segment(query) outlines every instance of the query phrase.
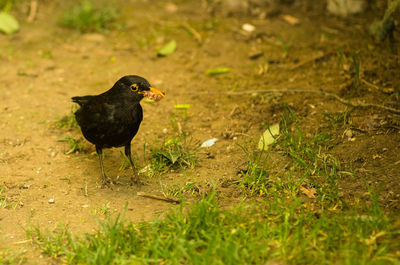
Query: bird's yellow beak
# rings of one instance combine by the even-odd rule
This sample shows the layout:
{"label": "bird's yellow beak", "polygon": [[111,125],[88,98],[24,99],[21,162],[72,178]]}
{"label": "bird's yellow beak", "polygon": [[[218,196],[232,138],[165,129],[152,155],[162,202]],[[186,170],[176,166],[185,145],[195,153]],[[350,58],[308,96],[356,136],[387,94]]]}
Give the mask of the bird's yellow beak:
{"label": "bird's yellow beak", "polygon": [[150,88],[150,92],[154,94],[159,95],[163,97],[165,96],[165,92],[163,92],[155,88],[151,87]]}
{"label": "bird's yellow beak", "polygon": [[146,97],[152,100],[157,101],[161,100],[165,95],[165,92],[163,92],[159,90],[152,87],[151,86],[149,91],[143,91],[142,94]]}

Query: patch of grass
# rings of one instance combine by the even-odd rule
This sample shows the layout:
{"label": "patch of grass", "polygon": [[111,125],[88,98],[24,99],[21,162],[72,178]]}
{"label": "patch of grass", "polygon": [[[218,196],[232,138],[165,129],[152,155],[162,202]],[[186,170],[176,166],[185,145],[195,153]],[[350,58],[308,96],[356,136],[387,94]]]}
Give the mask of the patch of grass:
{"label": "patch of grass", "polygon": [[66,181],[68,184],[71,184],[71,177],[69,173],[68,176],[60,178],[60,180]]}
{"label": "patch of grass", "polygon": [[61,252],[65,250],[64,243],[72,239],[71,233],[68,230],[68,226],[58,226],[55,230],[51,231],[46,231],[48,232],[45,236],[41,231],[38,225],[35,226],[29,223],[29,227],[25,230],[27,238],[36,240],[35,241],[43,252],[51,257],[56,258],[60,255]]}
{"label": "patch of grass", "polygon": [[184,135],[178,135],[180,136],[175,136],[166,141],[163,142],[159,148],[151,148],[150,162],[153,169],[157,172],[162,172],[171,168],[193,168],[198,161],[197,152],[199,148],[193,141],[192,139]]}
{"label": "patch of grass", "polygon": [[343,68],[343,65],[348,63],[348,59],[349,60],[346,55],[342,48],[337,48],[336,53],[337,65],[340,70],[344,69]]}
{"label": "patch of grass", "polygon": [[2,208],[6,208],[8,206],[8,202],[7,197],[3,195],[3,192],[4,188],[2,187],[0,187],[0,209]]}
{"label": "patch of grass", "polygon": [[285,58],[287,58],[289,52],[291,48],[291,46],[288,42],[284,42],[286,41],[281,37],[279,37],[279,40],[281,44],[282,53],[282,57]]}
{"label": "patch of grass", "polygon": [[[0,0],[0,11],[3,11],[8,12],[14,7],[12,6],[17,6],[22,3],[25,2],[23,1],[25,0]],[[26,0],[25,1],[26,2]]]}
{"label": "patch of grass", "polygon": [[107,29],[114,29],[117,25],[117,20],[119,17],[119,12],[113,7],[111,5],[98,8],[95,7],[93,2],[87,1],[82,1],[79,5],[75,5],[69,10],[64,13],[59,22],[63,26],[72,28],[77,30],[81,32],[99,32],[103,31]]}
{"label": "patch of grass", "polygon": [[181,186],[176,184],[172,186],[168,187],[165,187],[165,186],[161,184],[161,187],[163,195],[167,197],[170,196],[175,197],[179,197],[183,195],[184,193],[188,193],[192,194],[199,193],[200,191],[197,183],[193,182],[188,182]]}
{"label": "patch of grass", "polygon": [[354,67],[354,78],[352,94],[359,92],[359,88],[361,83],[360,74],[360,66],[361,62],[360,55],[360,51],[356,51],[352,56],[352,59]]}
{"label": "patch of grass", "polygon": [[28,261],[26,260],[28,259],[23,256],[26,252],[26,250],[22,249],[21,249],[15,252],[11,252],[11,251],[7,249],[3,249],[1,250],[0,251],[0,264],[8,265],[15,264],[23,264]]}
{"label": "patch of grass", "polygon": [[136,224],[130,222],[122,221],[120,217],[100,223],[100,227],[96,232],[80,237],[72,236],[67,227],[54,231],[43,233],[39,227],[29,228],[26,233],[45,253],[64,263],[71,264],[266,264],[270,261],[282,264],[396,264],[398,258],[395,253],[400,246],[398,239],[400,227],[384,215],[376,202],[371,208],[362,209],[362,215],[359,211],[339,212],[325,210],[318,214],[306,208],[297,200],[289,204],[280,199],[254,206],[242,205],[231,210],[221,209],[215,198],[215,192],[211,192],[209,196],[205,197],[199,202],[187,208],[182,207],[171,211],[162,219]]}
{"label": "patch of grass", "polygon": [[[273,198],[276,196],[292,197],[302,193],[302,189],[315,189],[318,198],[322,201],[334,203],[338,203],[342,200],[339,195],[337,183],[343,173],[350,174],[352,172],[342,172],[340,164],[338,160],[327,152],[326,142],[331,138],[328,134],[306,135],[297,124],[295,115],[288,108],[282,119],[280,133],[274,145],[266,151],[261,152],[257,151],[249,151],[242,147],[249,158],[247,165],[247,169],[242,174],[241,179],[235,182],[244,188],[246,193],[253,195],[268,195]],[[272,154],[278,155],[281,162],[279,165],[273,165]]]}
{"label": "patch of grass", "polygon": [[241,145],[239,145],[249,158],[247,162],[247,168],[241,172],[242,178],[234,183],[241,185],[244,188],[245,192],[251,195],[262,195],[266,193],[267,187],[271,181],[269,177],[270,177],[268,173],[265,168],[267,159],[265,157],[263,152],[251,152]]}
{"label": "patch of grass", "polygon": [[71,109],[69,114],[64,116],[59,120],[54,123],[54,128],[58,128],[59,129],[64,128],[71,129],[78,128],[78,124],[75,117],[75,114],[74,114],[78,107],[77,105],[73,105],[72,104]]}
{"label": "patch of grass", "polygon": [[302,182],[309,187],[314,187],[323,194],[325,199],[335,201],[339,200],[338,194],[337,181],[339,180],[341,168],[339,160],[325,152],[324,143],[331,137],[327,134],[318,134],[309,137],[305,136],[303,131],[298,126],[296,122],[296,118],[292,112],[288,109],[286,116],[283,119],[281,129],[282,127],[280,138],[277,140],[279,145],[287,156],[291,158],[292,165],[291,163],[292,172],[299,177],[301,184]]}
{"label": "patch of grass", "polygon": [[103,215],[108,216],[110,213],[110,204],[108,201],[107,203],[103,203],[101,206],[96,209],[95,209],[92,211],[93,215]]}
{"label": "patch of grass", "polygon": [[323,115],[327,118],[330,123],[329,125],[331,128],[335,128],[340,124],[341,124],[345,127],[349,127],[351,124],[351,119],[350,121],[351,114],[351,110],[347,109],[349,108],[347,106],[344,110],[336,113],[330,113],[322,112]]}
{"label": "patch of grass", "polygon": [[4,188],[2,187],[0,187],[0,209],[10,209],[14,210],[23,205],[20,199],[16,200],[13,200],[8,197],[8,196],[3,194]]}
{"label": "patch of grass", "polygon": [[122,159],[119,169],[121,171],[125,170],[131,167],[130,163],[128,159],[123,153],[124,152],[120,151],[120,156],[121,154]]}
{"label": "patch of grass", "polygon": [[81,137],[80,139],[76,139],[70,136],[64,136],[66,137],[59,138],[58,141],[61,142],[66,142],[68,143],[70,148],[65,154],[69,154],[77,152],[82,152],[83,150],[81,142]]}

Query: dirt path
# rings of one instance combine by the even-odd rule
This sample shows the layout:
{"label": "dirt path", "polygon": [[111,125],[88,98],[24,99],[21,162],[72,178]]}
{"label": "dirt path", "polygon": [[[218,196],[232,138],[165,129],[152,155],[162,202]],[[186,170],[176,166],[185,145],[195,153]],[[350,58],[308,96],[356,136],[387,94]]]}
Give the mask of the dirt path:
{"label": "dirt path", "polygon": [[[78,34],[71,30],[60,28],[56,23],[61,5],[53,4],[40,10],[37,21],[31,24],[23,23],[19,33],[11,36],[0,35],[0,169],[2,197],[9,204],[0,210],[1,244],[7,247],[27,249],[33,263],[39,263],[38,252],[26,239],[24,230],[30,222],[52,230],[60,224],[68,224],[73,232],[91,232],[97,225],[94,216],[103,220],[106,212],[114,214],[126,211],[125,216],[136,222],[154,219],[175,205],[137,196],[138,191],[160,194],[161,189],[194,182],[206,190],[212,183],[221,183],[225,179],[233,178],[246,161],[246,155],[236,143],[257,141],[267,124],[279,122],[283,104],[291,106],[298,116],[305,131],[311,134],[324,131],[330,126],[324,113],[333,114],[345,110],[345,106],[330,98],[313,94],[226,95],[226,91],[238,91],[277,88],[323,90],[343,96],[348,93],[346,83],[352,82],[351,54],[360,49],[364,80],[378,85],[363,84],[359,100],[400,108],[398,96],[392,88],[399,88],[399,42],[379,44],[369,40],[362,27],[369,19],[359,18],[344,22],[332,17],[322,21],[316,16],[289,9],[290,14],[299,18],[301,25],[294,26],[287,23],[280,16],[269,19],[211,17],[200,10],[193,10],[188,3],[180,5],[177,12],[168,12],[163,2],[138,1],[140,5],[128,7],[122,12],[126,22],[124,30],[100,34]],[[188,119],[181,125],[199,142],[216,137],[220,139],[211,149],[199,151],[200,165],[192,170],[167,172],[160,177],[145,178],[146,185],[130,187],[127,183],[131,170],[119,171],[121,160],[120,149],[106,150],[105,167],[110,176],[120,176],[120,183],[111,189],[100,189],[100,170],[93,146],[84,142],[84,153],[65,155],[69,145],[56,140],[65,136],[80,137],[79,130],[55,129],[53,124],[71,110],[71,96],[101,93],[108,89],[120,77],[129,74],[137,74],[145,77],[155,86],[167,92],[166,99],[156,104],[141,103],[144,109],[144,121],[132,144],[139,166],[144,167],[144,144],[150,147],[174,135],[171,117],[175,113],[174,104],[190,104]],[[400,120],[398,115],[375,109],[354,109],[348,126],[337,125],[328,130],[332,135],[332,151],[346,167],[354,167],[357,173],[356,179],[344,179],[340,191],[350,201],[365,198],[365,182],[378,183],[382,189],[380,201],[390,211],[399,211]],[[178,42],[178,51],[166,58],[156,58],[154,48],[173,38]],[[230,67],[233,71],[224,75],[213,77],[206,76],[203,71],[215,67]],[[201,34],[203,41],[201,45],[181,26],[185,19]],[[232,190],[221,188],[221,199],[228,205],[237,201]],[[257,30],[251,34],[240,32],[243,23],[253,23]],[[264,54],[258,59],[249,59],[249,54],[260,50]],[[338,67],[339,53],[347,56]],[[188,194],[189,201],[197,198]],[[354,23],[354,28],[344,23]],[[315,56],[321,59],[309,60]]]}

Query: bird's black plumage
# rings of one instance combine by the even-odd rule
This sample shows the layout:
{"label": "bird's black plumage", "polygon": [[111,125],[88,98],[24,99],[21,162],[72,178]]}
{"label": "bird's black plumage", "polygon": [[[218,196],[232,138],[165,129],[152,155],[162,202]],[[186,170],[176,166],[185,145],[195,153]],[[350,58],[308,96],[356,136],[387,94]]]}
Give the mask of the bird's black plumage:
{"label": "bird's black plumage", "polygon": [[75,116],[78,123],[85,138],[96,146],[96,150],[99,156],[103,179],[103,184],[109,183],[109,180],[105,174],[102,161],[102,149],[113,147],[125,147],[125,153],[129,160],[133,169],[135,180],[137,180],[137,175],[131,157],[131,149],[130,145],[131,141],[138,131],[141,122],[143,118],[143,111],[139,101],[145,96],[154,97],[155,94],[156,99],[161,99],[165,94],[151,87],[147,80],[139,76],[133,75],[123,77],[115,83],[113,87],[104,93],[94,96],[72,97],[73,102],[79,104],[80,108],[75,112]]}

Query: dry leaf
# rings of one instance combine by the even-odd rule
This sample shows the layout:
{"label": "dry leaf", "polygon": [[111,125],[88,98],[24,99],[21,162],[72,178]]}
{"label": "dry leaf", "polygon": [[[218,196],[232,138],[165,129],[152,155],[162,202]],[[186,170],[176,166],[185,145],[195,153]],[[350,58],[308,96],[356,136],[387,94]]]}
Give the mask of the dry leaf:
{"label": "dry leaf", "polygon": [[304,195],[305,194],[308,198],[315,198],[316,192],[315,188],[308,189],[302,186],[301,185],[300,189]]}
{"label": "dry leaf", "polygon": [[377,159],[381,159],[383,157],[379,154],[375,154],[375,156],[374,154],[372,158],[375,160]]}
{"label": "dry leaf", "polygon": [[383,93],[387,94],[391,94],[394,93],[394,88],[392,87],[388,87],[390,88],[384,88],[382,89]]}
{"label": "dry leaf", "polygon": [[282,15],[283,20],[284,20],[291,25],[296,25],[300,23],[299,19],[293,16],[289,15]]}
{"label": "dry leaf", "polygon": [[279,123],[278,123],[271,126],[266,130],[265,131],[261,137],[258,144],[258,149],[261,150],[267,150],[269,145],[273,144],[276,140],[276,137],[279,135],[280,131]]}

